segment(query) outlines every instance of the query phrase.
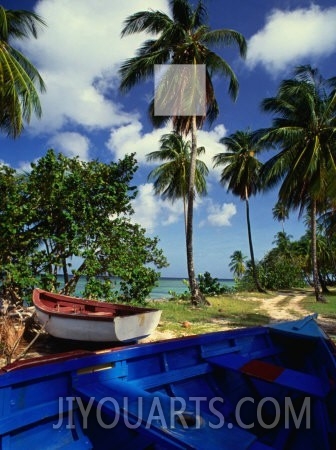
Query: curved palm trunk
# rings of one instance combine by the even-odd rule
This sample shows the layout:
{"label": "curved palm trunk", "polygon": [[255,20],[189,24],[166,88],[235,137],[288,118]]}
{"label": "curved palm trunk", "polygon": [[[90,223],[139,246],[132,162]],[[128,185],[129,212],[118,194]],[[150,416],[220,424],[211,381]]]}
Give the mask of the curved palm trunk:
{"label": "curved palm trunk", "polygon": [[208,303],[199,288],[195,275],[193,253],[193,210],[194,196],[195,174],[196,168],[197,148],[196,125],[196,115],[192,119],[192,123],[191,140],[192,144],[191,149],[190,168],[188,188],[187,218],[186,231],[186,241],[187,265],[190,291],[191,293],[191,300],[192,304],[203,304]]}
{"label": "curved palm trunk", "polygon": [[250,223],[249,208],[248,194],[246,189],[245,195],[246,213],[247,226],[250,254],[252,267],[252,271],[255,287],[257,288],[258,292],[265,292],[260,285],[258,278],[257,273],[255,262],[253,245],[252,240],[251,227]]}
{"label": "curved palm trunk", "polygon": [[312,236],[311,241],[311,256],[312,260],[313,280],[315,295],[317,302],[326,302],[323,296],[319,279],[318,265],[317,260],[317,240],[316,236],[317,232],[316,227],[316,200],[311,200],[311,232]]}

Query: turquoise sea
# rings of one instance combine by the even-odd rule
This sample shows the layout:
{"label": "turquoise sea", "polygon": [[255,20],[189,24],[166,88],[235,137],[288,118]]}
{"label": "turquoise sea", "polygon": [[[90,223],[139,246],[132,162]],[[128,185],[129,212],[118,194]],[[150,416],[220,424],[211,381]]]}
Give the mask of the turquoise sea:
{"label": "turquoise sea", "polygon": [[[172,278],[164,277],[159,279],[157,286],[154,287],[150,295],[150,298],[155,299],[170,298],[171,296],[168,291],[173,291],[178,294],[181,294],[187,290],[187,286],[183,283],[184,278]],[[81,295],[82,293],[85,280],[80,278],[76,290],[76,295]],[[218,279],[219,282],[224,285],[224,284],[230,287],[234,286],[234,280],[230,279]],[[118,287],[118,280],[113,280],[116,284]]]}
{"label": "turquoise sea", "polygon": [[[158,286],[154,287],[150,295],[151,298],[167,298],[172,297],[168,294],[170,290],[180,294],[188,290],[187,286],[183,283],[183,279],[179,278],[160,278],[159,283],[158,281]],[[218,281],[222,284],[231,287],[235,285],[234,280],[230,279],[219,279]]]}

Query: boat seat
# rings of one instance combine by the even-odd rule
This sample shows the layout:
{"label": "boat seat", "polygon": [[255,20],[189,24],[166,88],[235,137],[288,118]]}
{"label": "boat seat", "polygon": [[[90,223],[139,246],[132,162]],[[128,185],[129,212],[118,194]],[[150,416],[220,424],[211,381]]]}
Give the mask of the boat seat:
{"label": "boat seat", "polygon": [[[176,414],[172,413],[173,398],[158,392],[150,393],[131,382],[123,381],[119,379],[107,380],[103,383],[90,383],[88,377],[84,383],[81,377],[74,381],[73,394],[100,406],[100,410],[104,411],[114,421],[116,417],[123,418],[122,423],[134,424],[139,431],[151,439],[155,446],[167,448],[199,449],[218,448],[219,441],[228,448],[244,450],[265,450],[269,448],[263,445],[259,446],[255,435],[233,424],[229,427],[224,426],[214,432],[214,428],[205,425],[218,422],[218,417],[214,417],[202,411],[197,411],[199,415],[197,420],[201,421],[199,426],[191,425],[185,428],[176,420]],[[131,439],[136,439],[136,435],[133,430],[127,448],[137,448]],[[197,417],[196,412],[188,408],[188,417],[192,416]],[[179,404],[177,414],[181,413]]]}
{"label": "boat seat", "polygon": [[317,376],[290,369],[261,360],[257,359],[253,359],[237,354],[231,354],[212,357],[205,359],[211,364],[221,368],[233,370],[254,378],[260,379],[266,381],[314,396],[321,398],[324,398],[330,390],[330,386],[325,383]]}
{"label": "boat seat", "polygon": [[73,306],[64,306],[60,305],[59,308],[57,305],[55,308],[57,312],[64,313],[73,313],[75,310]]}
{"label": "boat seat", "polygon": [[203,375],[212,371],[211,366],[207,363],[203,363],[192,366],[186,367],[179,369],[170,370],[166,372],[160,372],[159,374],[143,377],[133,381],[135,385],[144,389],[151,389],[171,383],[172,383]]}
{"label": "boat seat", "polygon": [[[68,413],[72,414],[72,418],[76,423],[76,436],[72,431],[71,427],[67,427],[67,417],[64,417],[64,425],[59,429],[53,429],[53,426],[58,423],[59,418],[60,408],[59,399],[47,402],[22,409],[0,417],[0,448],[3,450],[7,449],[18,450],[22,448],[22,443],[25,439],[24,437],[27,430],[36,428],[36,432],[38,436],[42,436],[46,438],[51,449],[54,444],[60,450],[88,450],[92,449],[92,445],[88,437],[82,431],[77,418],[77,413],[78,407],[75,402],[71,405],[74,409],[70,411],[68,402],[64,402],[62,406],[62,413],[66,415]],[[20,436],[22,432],[21,438],[16,441],[14,437],[7,439],[11,434]],[[31,443],[32,438],[31,434],[29,438]],[[10,388],[6,389],[10,392]]]}

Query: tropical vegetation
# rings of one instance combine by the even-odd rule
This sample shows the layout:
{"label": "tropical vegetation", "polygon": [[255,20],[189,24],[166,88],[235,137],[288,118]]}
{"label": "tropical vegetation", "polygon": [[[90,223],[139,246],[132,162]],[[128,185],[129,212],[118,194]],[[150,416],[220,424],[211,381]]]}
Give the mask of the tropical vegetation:
{"label": "tropical vegetation", "polygon": [[246,209],[246,217],[251,263],[255,287],[259,292],[263,291],[258,279],[254,254],[249,209],[249,198],[254,195],[261,189],[260,178],[260,172],[263,164],[256,157],[263,147],[259,141],[255,139],[251,131],[246,131],[238,131],[227,137],[222,138],[220,142],[226,146],[226,151],[215,155],[214,160],[214,167],[223,166],[220,180],[221,184],[234,194],[238,196],[245,201]]}
{"label": "tropical vegetation", "polygon": [[319,274],[317,252],[317,215],[325,211],[326,205],[335,206],[336,178],[336,150],[335,146],[336,126],[336,78],[324,79],[318,70],[308,65],[295,68],[293,78],[282,81],[275,97],[266,98],[262,103],[263,110],[274,114],[272,126],[258,133],[262,138],[264,145],[274,146],[279,150],[263,166],[264,187],[273,187],[280,182],[279,201],[289,209],[299,209],[301,213],[305,211],[309,214],[310,220],[311,244],[311,265],[316,301],[323,301]]}
{"label": "tropical vegetation", "polygon": [[[274,247],[266,253],[264,257],[257,263],[256,267],[261,285],[265,290],[273,290],[299,288],[315,285],[312,276],[311,243],[311,231],[309,228],[306,233],[297,240],[293,240],[291,235],[281,231],[277,233],[273,242]],[[336,266],[335,262],[336,236],[328,237],[320,224],[317,226],[317,248],[318,274],[323,294],[329,294],[329,287],[336,286]],[[254,290],[254,284],[251,266],[247,260],[246,269],[242,277],[238,280],[236,280],[237,288],[241,290]]]}
{"label": "tropical vegetation", "polygon": [[[258,130],[237,131],[222,139],[223,151],[214,157],[214,166],[222,168],[220,181],[222,186],[245,202],[250,261],[238,249],[231,254],[229,267],[239,288],[255,290],[283,289],[313,285],[316,301],[323,302],[330,286],[336,284],[336,77],[325,79],[316,68],[306,65],[295,68],[293,77],[281,82],[275,95],[262,101],[262,110],[273,115],[271,126]],[[144,301],[159,277],[157,270],[166,266],[167,262],[158,245],[158,239],[147,237],[144,229],[132,221],[132,203],[138,191],[131,183],[137,168],[134,154],[106,165],[97,161],[85,162],[49,151],[37,162],[32,163],[30,173],[21,173],[5,165],[0,165],[0,267],[0,293],[2,298],[12,301],[21,301],[29,296],[33,285],[72,294],[80,277],[86,277],[84,296],[103,297],[109,300]],[[211,30],[206,22],[206,8],[201,0],[194,6],[187,0],[169,0],[170,14],[152,10],[137,12],[126,19],[121,36],[143,32],[151,36],[140,47],[136,56],[125,61],[120,68],[121,81],[120,88],[124,92],[153,76],[156,66],[166,65],[173,69],[164,73],[148,109],[154,126],[171,125],[172,131],[161,136],[158,149],[147,154],[148,161],[160,163],[148,174],[156,194],[172,201],[182,199],[184,207],[189,296],[193,304],[206,304],[205,295],[219,295],[223,286],[207,272],[196,277],[193,252],[193,209],[196,195],[206,195],[208,169],[200,157],[206,149],[197,146],[197,132],[207,120],[211,125],[219,113],[213,77],[229,80],[228,94],[236,100],[239,85],[235,74],[229,64],[212,49],[216,45],[236,45],[241,56],[246,56],[246,42],[242,34],[230,29]],[[8,10],[0,6],[0,130],[13,138],[18,137],[33,115],[40,117],[42,112],[39,96],[45,89],[44,81],[36,68],[15,46],[17,40],[38,36],[38,29],[46,24],[33,12]],[[274,219],[282,223],[282,230],[276,234],[272,249],[259,261],[255,261],[250,216],[249,199],[260,192],[279,188],[277,201],[272,210]],[[191,83],[188,67],[205,69],[205,109],[200,104],[187,114],[181,112],[182,105],[196,98],[188,90],[190,83],[200,97],[202,93],[197,84]],[[297,241],[286,233],[284,223],[290,212],[297,211],[306,221],[307,232]],[[168,114],[156,113],[157,100],[166,107],[170,107]],[[260,160],[264,150],[273,152],[268,160]],[[118,277],[121,285],[117,290],[112,277]],[[171,95],[174,90],[179,92],[178,96]]]}
{"label": "tropical vegetation", "polygon": [[[137,167],[133,154],[115,163],[106,164],[96,161],[84,162],[76,158],[68,158],[49,149],[46,155],[31,165],[31,173],[20,174],[4,165],[0,166],[0,185],[2,192],[0,200],[0,233],[3,237],[0,241],[0,297],[10,301],[22,301],[25,297],[29,299],[33,286],[39,286],[51,291],[60,290],[67,294],[73,293],[80,278],[87,280],[82,294],[87,297],[118,301],[144,301],[160,276],[157,270],[167,265],[167,261],[158,247],[158,239],[146,237],[145,230],[131,220],[133,212],[131,204],[137,193],[136,188],[130,184]],[[112,277],[118,277],[120,284],[117,289]],[[62,273],[62,282],[58,277]]]}
{"label": "tropical vegetation", "polygon": [[[179,65],[183,75],[179,77],[174,76],[163,77],[165,84],[160,84],[156,94],[160,97],[159,101],[163,103],[169,98],[172,107],[169,114],[164,116],[155,114],[155,97],[149,107],[154,126],[160,126],[171,120],[173,128],[177,133],[191,136],[191,152],[188,191],[186,244],[188,274],[192,303],[205,303],[205,299],[199,289],[195,275],[193,251],[193,209],[195,190],[195,181],[197,150],[197,128],[201,127],[206,120],[211,122],[218,116],[219,110],[214,88],[212,77],[218,75],[229,79],[229,93],[235,100],[238,92],[238,81],[233,71],[227,62],[209,47],[215,44],[237,45],[241,56],[246,56],[246,41],[240,33],[230,29],[211,30],[206,23],[206,8],[201,0],[193,9],[188,0],[170,0],[170,16],[160,11],[149,10],[137,12],[126,19],[122,32],[122,36],[146,31],[151,37],[139,49],[136,56],[125,61],[122,65],[120,70],[122,91],[127,91],[135,85],[140,82],[153,77],[155,65]],[[190,77],[187,67],[181,69],[181,65],[191,66],[203,65],[205,72],[205,109],[200,112],[198,108],[185,115],[179,115],[182,106],[181,99],[189,98],[194,99],[192,95],[188,97],[186,90],[190,88]],[[179,94],[171,96],[174,91]]]}

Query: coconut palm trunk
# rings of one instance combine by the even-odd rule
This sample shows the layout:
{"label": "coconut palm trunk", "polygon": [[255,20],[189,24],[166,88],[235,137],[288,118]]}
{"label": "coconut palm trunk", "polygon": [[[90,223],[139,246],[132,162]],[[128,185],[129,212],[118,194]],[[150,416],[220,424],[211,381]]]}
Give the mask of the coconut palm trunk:
{"label": "coconut palm trunk", "polygon": [[321,302],[326,302],[322,294],[321,283],[320,285],[317,257],[317,236],[316,217],[317,211],[316,200],[311,200],[311,215],[310,220],[311,224],[311,254],[312,262],[313,282],[316,300],[316,301]]}
{"label": "coconut palm trunk", "polygon": [[250,220],[249,207],[249,200],[247,188],[246,188],[245,192],[246,198],[245,197],[246,212],[246,216],[248,235],[248,240],[249,244],[250,254],[252,269],[252,274],[255,286],[257,288],[258,292],[265,292],[260,285],[258,278],[256,266],[255,261],[252,237]]}
{"label": "coconut palm trunk", "polygon": [[196,116],[193,116],[192,120],[191,135],[191,149],[190,168],[188,188],[187,218],[186,229],[186,242],[187,264],[189,284],[191,295],[191,301],[193,304],[208,303],[198,287],[194,266],[193,248],[193,207],[195,194],[194,192],[196,168],[197,146],[197,135]]}

